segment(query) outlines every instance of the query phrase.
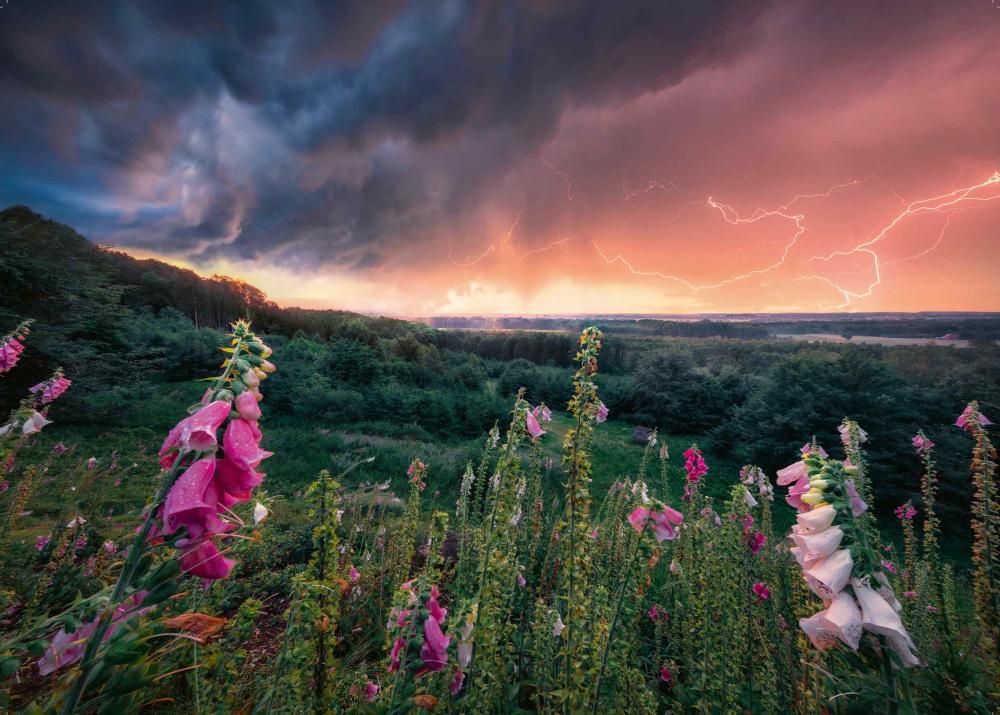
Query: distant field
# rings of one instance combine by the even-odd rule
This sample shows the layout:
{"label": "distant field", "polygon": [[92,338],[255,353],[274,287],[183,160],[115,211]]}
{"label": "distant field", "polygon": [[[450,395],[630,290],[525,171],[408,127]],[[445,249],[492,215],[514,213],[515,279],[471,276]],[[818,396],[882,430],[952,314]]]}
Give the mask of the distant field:
{"label": "distant field", "polygon": [[791,339],[798,342],[825,342],[880,345],[891,346],[916,345],[936,345],[960,348],[967,348],[971,346],[971,341],[958,339],[951,339],[904,337],[895,337],[856,335],[849,338],[834,333],[807,333],[803,334],[777,333],[773,337]]}

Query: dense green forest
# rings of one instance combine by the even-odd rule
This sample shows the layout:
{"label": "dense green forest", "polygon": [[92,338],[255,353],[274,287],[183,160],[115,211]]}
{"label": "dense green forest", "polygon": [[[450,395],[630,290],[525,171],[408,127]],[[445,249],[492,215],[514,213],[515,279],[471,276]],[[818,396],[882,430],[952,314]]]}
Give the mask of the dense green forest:
{"label": "dense green forest", "polygon": [[[78,431],[82,451],[97,451],[85,441],[136,430],[147,431],[149,447],[171,423],[176,397],[197,397],[196,379],[215,369],[223,329],[231,318],[248,317],[280,358],[282,369],[272,379],[267,408],[275,439],[297,439],[303,426],[328,430],[329,437],[307,442],[315,461],[287,462],[274,475],[271,490],[297,489],[334,455],[357,449],[367,439],[415,440],[449,452],[435,476],[442,493],[452,493],[482,434],[506,415],[517,388],[526,387],[526,398],[562,411],[571,395],[571,362],[576,342],[575,333],[444,330],[413,322],[334,311],[278,308],[254,287],[224,276],[206,278],[155,260],[139,260],[93,244],[70,229],[17,206],[0,213],[0,325],[12,327],[24,318],[35,318],[36,330],[22,367],[0,384],[1,403],[12,407],[27,388],[61,365],[75,386],[52,410],[52,419]],[[696,442],[720,464],[733,468],[712,475],[720,495],[735,481],[738,466],[751,461],[771,471],[787,463],[808,433],[831,445],[837,439],[835,427],[845,415],[856,420],[870,433],[878,509],[885,514],[918,492],[919,465],[908,442],[919,427],[941,446],[942,491],[940,507],[948,539],[963,543],[969,536],[962,520],[948,518],[967,510],[968,488],[962,436],[951,424],[965,403],[976,398],[987,408],[1000,404],[1000,348],[986,343],[969,349],[790,343],[765,339],[768,327],[740,324],[724,336],[676,338],[611,329],[604,342],[599,388],[614,421],[660,428],[660,432]],[[390,466],[404,467],[408,457],[403,449],[389,454]]]}

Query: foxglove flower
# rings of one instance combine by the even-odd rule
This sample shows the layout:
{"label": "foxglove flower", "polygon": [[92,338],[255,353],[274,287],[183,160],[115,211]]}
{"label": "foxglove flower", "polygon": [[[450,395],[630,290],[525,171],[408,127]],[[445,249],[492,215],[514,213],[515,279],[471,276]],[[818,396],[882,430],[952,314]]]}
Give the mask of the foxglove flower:
{"label": "foxglove flower", "polygon": [[925,454],[931,451],[934,447],[935,443],[925,436],[920,433],[912,438],[912,445],[920,455]]}
{"label": "foxglove flower", "polygon": [[597,423],[601,423],[605,422],[609,414],[609,410],[603,402],[604,401],[599,401],[598,404],[597,411],[595,419]]}
{"label": "foxglove flower", "polygon": [[531,410],[526,413],[526,429],[530,436],[536,439],[542,436],[545,432],[541,427],[536,416]]}
{"label": "foxglove flower", "polygon": [[974,405],[970,404],[963,411],[956,420],[955,425],[971,432],[971,426],[973,419],[973,414],[976,414],[976,421],[982,426],[987,426],[993,423],[983,414],[974,409]]}

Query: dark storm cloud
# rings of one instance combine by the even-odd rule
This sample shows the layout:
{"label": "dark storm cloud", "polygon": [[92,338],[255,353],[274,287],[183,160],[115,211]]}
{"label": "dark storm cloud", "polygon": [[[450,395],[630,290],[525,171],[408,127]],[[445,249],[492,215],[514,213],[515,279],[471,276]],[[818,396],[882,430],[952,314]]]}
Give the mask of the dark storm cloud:
{"label": "dark storm cloud", "polygon": [[[521,159],[535,156],[568,108],[611,104],[677,82],[697,68],[728,61],[752,39],[760,3],[708,2],[526,2],[247,2],[13,2],[4,7],[0,36],[0,95],[9,110],[0,150],[16,171],[0,200],[29,203],[45,194],[60,217],[56,195],[64,197],[61,216],[76,218],[96,238],[168,252],[253,257],[263,250],[278,252],[286,261],[335,262],[360,271],[379,266],[392,250],[424,239],[442,225],[471,218],[474,208]],[[102,189],[108,194],[104,202],[82,199]],[[350,173],[338,167],[360,162],[363,167]]]}

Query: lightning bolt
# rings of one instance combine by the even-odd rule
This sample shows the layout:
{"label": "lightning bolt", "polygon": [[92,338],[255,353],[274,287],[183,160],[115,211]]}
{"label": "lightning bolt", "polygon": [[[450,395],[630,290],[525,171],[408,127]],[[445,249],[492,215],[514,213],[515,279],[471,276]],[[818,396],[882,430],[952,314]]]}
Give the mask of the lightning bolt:
{"label": "lightning bolt", "polygon": [[567,198],[569,201],[573,201],[573,189],[571,180],[569,174],[561,171],[548,161],[544,159],[540,159],[540,162],[546,166],[556,175],[563,178],[566,184],[567,194]]}
{"label": "lightning bolt", "polygon": [[[814,274],[801,277],[805,279],[817,279],[829,285],[841,294],[843,302],[831,307],[835,309],[850,306],[852,299],[870,297],[882,280],[882,267],[886,264],[872,247],[886,238],[901,223],[908,218],[928,213],[942,213],[947,214],[959,208],[962,203],[985,202],[1000,199],[1000,194],[985,197],[971,196],[974,192],[995,186],[1000,188],[1000,170],[981,182],[932,197],[911,202],[886,224],[874,233],[872,237],[847,250],[834,251],[824,256],[813,256],[808,260],[826,262],[835,258],[863,254],[869,257],[872,263],[872,279],[863,291],[852,291],[838,284],[825,276]],[[950,220],[950,216],[941,231],[936,242],[928,249],[915,255],[892,262],[897,263],[907,260],[912,260],[928,253],[939,245]]]}
{"label": "lightning bolt", "polygon": [[626,180],[623,178],[621,186],[626,202],[638,196],[647,194],[652,191],[656,190],[665,193],[669,193],[672,191],[680,192],[681,190],[673,180],[669,180],[667,185],[655,180],[650,180],[645,188],[633,191],[629,191],[626,186]]}
{"label": "lightning bolt", "polygon": [[[975,204],[1000,200],[1000,171],[994,169],[994,173],[982,181],[927,198],[910,201],[877,176],[836,184],[821,192],[798,194],[784,204],[772,209],[758,208],[748,215],[742,215],[732,206],[718,201],[710,196],[703,202],[687,202],[679,207],[671,222],[676,221],[682,211],[692,205],[706,206],[717,212],[726,223],[735,226],[753,224],[770,218],[790,223],[793,231],[787,238],[763,243],[781,243],[782,249],[778,257],[768,264],[712,282],[697,283],[683,276],[639,267],[623,254],[608,255],[595,240],[589,239],[589,244],[600,259],[609,265],[620,265],[633,276],[675,282],[694,292],[716,289],[772,272],[785,265],[807,231],[807,212],[795,206],[804,201],[830,198],[835,192],[872,181],[876,182],[900,201],[902,208],[892,219],[849,248],[809,257],[808,262],[829,262],[838,258],[862,258],[869,267],[846,273],[815,273],[797,276],[794,280],[817,280],[828,286],[841,296],[843,302],[832,306],[818,305],[825,310],[849,307],[854,300],[871,296],[882,281],[882,271],[884,267],[918,259],[939,248],[945,239],[953,212],[970,208]],[[911,255],[887,261],[881,258],[876,247],[908,219],[931,213],[945,215],[945,220],[934,242],[929,246]],[[456,262],[449,243],[449,257],[456,266],[472,266],[501,251],[510,251],[513,235],[522,217],[522,209],[499,245],[490,245],[482,254],[467,257],[463,262]],[[653,191],[668,193],[681,190],[672,180],[668,185],[651,180],[644,189],[630,191],[623,180],[621,187],[626,201]],[[525,252],[516,257],[517,262],[585,237],[575,234]],[[870,271],[871,278],[863,290],[853,290],[843,285],[837,279],[838,275],[863,275]],[[573,199],[571,178],[546,160],[539,160],[555,174],[566,181],[568,201]]]}

